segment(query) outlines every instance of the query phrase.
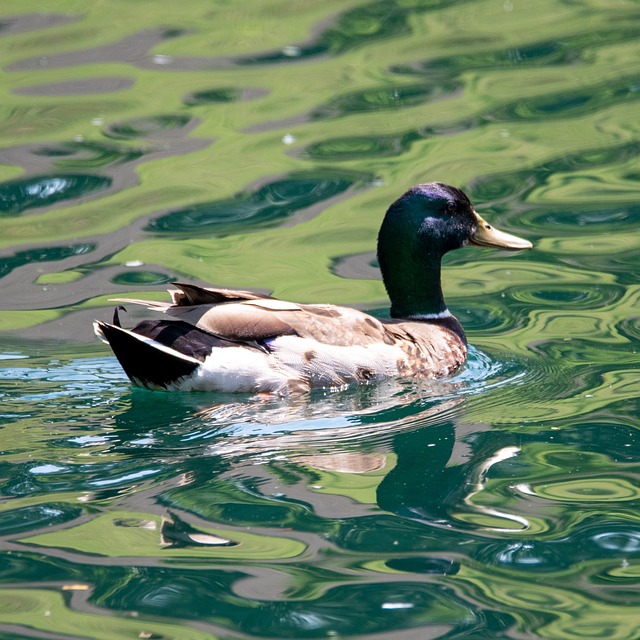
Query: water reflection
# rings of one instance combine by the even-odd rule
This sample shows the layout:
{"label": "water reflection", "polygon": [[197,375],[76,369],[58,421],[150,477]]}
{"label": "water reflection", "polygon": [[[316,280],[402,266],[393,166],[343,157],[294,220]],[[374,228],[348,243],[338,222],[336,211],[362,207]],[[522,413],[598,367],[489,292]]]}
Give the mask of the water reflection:
{"label": "water reflection", "polygon": [[85,243],[66,246],[44,247],[22,251],[19,251],[10,256],[0,259],[0,277],[4,277],[15,269],[25,265],[34,264],[41,262],[46,262],[64,260],[72,256],[83,255],[92,252],[97,247],[93,244]]}
{"label": "water reflection", "polygon": [[394,0],[382,0],[349,10],[339,15],[333,24],[321,32],[318,37],[307,43],[299,45],[289,45],[278,51],[236,58],[238,64],[247,65],[288,62],[294,59],[330,54],[338,55],[354,47],[407,33],[409,29],[407,21],[412,10],[420,9],[420,6],[406,7]]}
{"label": "water reflection", "polygon": [[0,185],[0,216],[11,216],[18,215],[29,209],[49,206],[55,203],[85,196],[110,187],[112,181],[106,177],[91,175],[69,175],[60,174],[53,176],[43,176],[7,182]]}
{"label": "water reflection", "polygon": [[133,86],[134,82],[131,78],[114,76],[110,77],[106,77],[78,80],[74,80],[38,85],[33,85],[19,89],[15,92],[19,95],[34,96],[50,96],[91,95],[103,93],[108,94],[113,92],[127,89]]}
{"label": "water reflection", "polygon": [[636,35],[633,29],[618,28],[614,29],[602,28],[574,34],[563,34],[561,39],[539,40],[528,43],[518,43],[512,47],[502,48],[475,53],[436,58],[408,66],[395,65],[392,69],[395,73],[415,75],[425,75],[445,71],[456,71],[460,69],[482,69],[558,65],[572,65],[585,63],[590,52],[599,47],[605,47],[615,43],[623,43],[634,39]]}
{"label": "water reflection", "polygon": [[[15,364],[14,377],[29,375],[38,384],[30,398],[13,397],[13,425],[32,419],[18,408],[44,407],[61,389],[75,398],[82,423],[67,409],[58,422],[58,438],[43,428],[29,446],[35,454],[26,465],[18,462],[2,492],[13,497],[13,506],[0,520],[0,532],[10,544],[51,556],[54,566],[45,574],[68,585],[81,563],[90,605],[119,613],[133,610],[168,624],[188,617],[238,632],[322,636],[332,629],[344,629],[344,602],[359,613],[352,622],[360,630],[363,615],[372,634],[424,627],[438,633],[477,633],[491,636],[517,621],[526,627],[535,624],[523,604],[536,602],[550,624],[559,601],[571,606],[579,600],[556,575],[577,576],[585,564],[608,581],[625,586],[629,579],[611,573],[620,556],[631,558],[640,552],[627,506],[637,495],[604,495],[603,471],[616,465],[616,487],[630,482],[618,461],[632,438],[631,432],[578,425],[572,430],[497,431],[470,418],[489,390],[499,394],[520,383],[519,372],[472,349],[469,368],[456,379],[426,387],[392,383],[323,396],[319,391],[311,401],[289,404],[279,400],[211,403],[212,394],[171,395],[135,390],[122,394],[122,375],[109,361],[75,362],[34,378],[35,371]],[[587,498],[581,512],[566,512],[548,505],[579,494]],[[21,553],[28,575],[37,575],[38,556]],[[544,592],[531,586],[531,575],[548,575]],[[15,559],[4,568],[5,580],[19,570]],[[104,399],[113,418],[104,423]],[[140,430],[152,413],[153,429]],[[98,373],[92,389],[86,377]],[[360,576],[354,584],[344,580],[354,574]]]}
{"label": "water reflection", "polygon": [[134,139],[140,137],[155,136],[159,134],[164,134],[174,129],[178,130],[187,126],[192,119],[188,116],[176,114],[170,114],[136,119],[125,122],[110,125],[105,132],[108,137],[118,139]]}
{"label": "water reflection", "polygon": [[52,159],[57,167],[68,169],[79,169],[83,167],[103,168],[112,165],[130,162],[134,162],[143,156],[144,152],[140,149],[90,141],[63,142],[56,145],[44,145],[34,150],[34,154]]}
{"label": "water reflection", "polygon": [[445,81],[438,85],[430,84],[402,85],[390,86],[345,94],[329,103],[318,108],[312,112],[311,117],[319,119],[333,118],[355,113],[407,108],[426,103],[430,100],[448,97],[462,89],[462,83],[449,82]]}
{"label": "water reflection", "polygon": [[257,88],[221,87],[196,92],[184,98],[185,105],[193,106],[236,102],[246,100],[253,100],[263,97],[268,94],[268,90]]}
{"label": "water reflection", "polygon": [[336,197],[354,187],[362,186],[365,180],[371,177],[366,174],[341,171],[317,170],[287,176],[282,179],[272,181],[253,192],[240,194],[233,199],[195,204],[179,211],[174,211],[151,221],[148,226],[149,230],[175,234],[188,232],[190,235],[215,232],[224,234],[244,232],[249,223],[254,231],[269,226],[322,202]]}
{"label": "water reflection", "polygon": [[[537,166],[534,170],[513,172],[481,178],[473,182],[473,198],[479,201],[495,201],[507,198],[511,201],[515,199],[523,201],[549,180],[550,176],[583,169],[589,169],[593,171],[606,166],[628,163],[637,157],[640,147],[636,142],[615,145],[611,145],[605,148],[589,148],[576,152],[558,155]],[[592,208],[579,191],[572,200],[565,196],[562,200],[563,213],[568,211],[564,208],[573,204],[573,208]],[[527,222],[534,228],[545,228],[549,221],[538,216],[538,212],[532,211],[526,217]],[[612,202],[610,206],[615,210],[619,209],[621,202]],[[564,226],[566,218],[560,215],[556,221]],[[577,221],[574,218],[570,224],[573,229]],[[583,215],[580,211],[573,215]]]}

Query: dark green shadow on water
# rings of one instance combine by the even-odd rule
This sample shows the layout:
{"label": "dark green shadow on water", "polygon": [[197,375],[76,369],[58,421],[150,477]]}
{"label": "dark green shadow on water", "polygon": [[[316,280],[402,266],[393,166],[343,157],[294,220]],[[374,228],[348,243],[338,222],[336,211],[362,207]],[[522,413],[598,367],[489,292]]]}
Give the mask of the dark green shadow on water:
{"label": "dark green shadow on water", "polygon": [[183,209],[170,212],[151,221],[147,226],[147,230],[156,232],[175,234],[187,233],[191,236],[215,232],[219,234],[242,233],[272,226],[307,208],[345,193],[349,188],[362,187],[374,177],[363,172],[321,169],[292,173],[281,179],[274,180],[252,192],[243,192],[233,198],[196,204]]}

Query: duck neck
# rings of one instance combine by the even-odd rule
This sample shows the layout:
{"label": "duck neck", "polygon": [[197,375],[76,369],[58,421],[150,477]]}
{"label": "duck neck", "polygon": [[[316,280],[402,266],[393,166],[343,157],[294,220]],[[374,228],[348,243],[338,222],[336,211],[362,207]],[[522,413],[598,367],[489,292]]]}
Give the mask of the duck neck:
{"label": "duck neck", "polygon": [[400,264],[396,264],[390,269],[381,261],[381,268],[385,285],[391,302],[391,317],[397,318],[435,319],[448,317],[450,315],[444,300],[441,285],[441,260],[442,256],[438,253],[428,253],[420,256],[419,262],[415,260],[409,255],[405,255],[400,258]]}

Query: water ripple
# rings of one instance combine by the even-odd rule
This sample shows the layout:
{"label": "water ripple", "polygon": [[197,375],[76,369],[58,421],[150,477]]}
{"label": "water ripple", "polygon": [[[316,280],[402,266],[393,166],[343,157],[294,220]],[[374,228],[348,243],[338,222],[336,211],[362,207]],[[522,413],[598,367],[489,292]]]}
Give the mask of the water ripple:
{"label": "water ripple", "polygon": [[154,219],[148,224],[148,229],[156,232],[169,233],[209,234],[213,231],[225,234],[243,232],[250,223],[252,230],[268,227],[313,206],[345,193],[349,189],[360,186],[370,177],[366,174],[355,172],[335,172],[325,169],[296,173],[279,180],[274,180],[253,192],[243,193],[231,199],[196,204]]}
{"label": "water ripple", "polygon": [[0,184],[0,216],[17,216],[30,209],[47,207],[59,202],[77,199],[109,188],[113,182],[109,177],[86,174],[56,174],[9,181]]}
{"label": "water ripple", "polygon": [[585,63],[589,54],[596,48],[609,46],[614,43],[624,43],[635,39],[637,35],[634,29],[611,29],[603,28],[575,34],[563,34],[562,38],[537,40],[530,42],[523,42],[515,45],[466,54],[435,58],[409,65],[394,65],[392,69],[394,73],[413,75],[431,75],[444,72],[450,73],[465,69],[482,69],[536,67],[559,65],[579,65]]}

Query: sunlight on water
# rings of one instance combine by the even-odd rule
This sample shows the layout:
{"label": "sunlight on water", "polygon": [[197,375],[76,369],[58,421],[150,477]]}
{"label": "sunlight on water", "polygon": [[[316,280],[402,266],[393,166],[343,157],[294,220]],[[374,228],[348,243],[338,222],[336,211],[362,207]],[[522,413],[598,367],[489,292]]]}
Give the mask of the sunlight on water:
{"label": "sunlight on water", "polygon": [[[0,47],[5,91],[0,109],[0,276],[4,295],[0,313],[0,478],[0,636],[10,638],[290,638],[636,640],[638,627],[640,539],[638,460],[639,263],[638,258],[638,4],[630,0],[573,3],[556,0],[405,0],[298,2],[113,2],[81,6],[62,0],[43,13],[42,2],[6,0],[0,10]],[[445,257],[444,291],[471,344],[467,365],[449,380],[400,380],[286,399],[204,393],[174,394],[133,390],[116,360],[92,335],[91,320],[112,318],[114,296],[166,299],[165,286],[176,280],[265,291],[294,301],[350,304],[387,318],[388,306],[375,255],[376,236],[386,206],[411,185],[436,179],[462,187],[489,222],[534,242],[534,251],[514,254],[469,247]],[[132,308],[126,326],[139,318]]]}

